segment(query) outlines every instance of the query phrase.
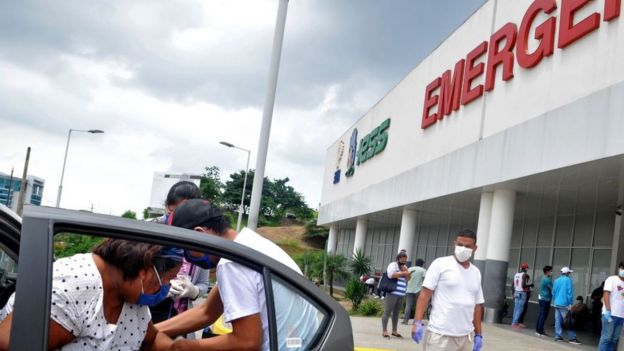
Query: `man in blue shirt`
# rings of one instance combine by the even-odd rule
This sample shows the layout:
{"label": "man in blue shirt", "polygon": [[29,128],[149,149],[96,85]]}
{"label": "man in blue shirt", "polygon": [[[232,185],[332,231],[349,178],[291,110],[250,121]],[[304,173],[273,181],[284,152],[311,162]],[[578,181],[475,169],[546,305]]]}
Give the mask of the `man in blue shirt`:
{"label": "man in blue shirt", "polygon": [[539,287],[539,305],[540,309],[537,321],[536,328],[536,335],[541,336],[546,336],[544,329],[545,322],[547,318],[551,304],[552,294],[553,285],[551,276],[552,274],[552,266],[546,265],[543,269],[544,275],[541,279]]}
{"label": "man in blue shirt", "polygon": [[[574,302],[574,294],[573,283],[569,276],[569,274],[573,272],[569,267],[563,267],[561,270],[561,276],[554,282],[553,292],[555,312],[555,341],[563,341],[562,335],[562,328],[564,321],[570,312],[570,309]],[[575,331],[571,328],[571,324],[567,329],[571,344],[579,345],[580,343],[577,339]]]}

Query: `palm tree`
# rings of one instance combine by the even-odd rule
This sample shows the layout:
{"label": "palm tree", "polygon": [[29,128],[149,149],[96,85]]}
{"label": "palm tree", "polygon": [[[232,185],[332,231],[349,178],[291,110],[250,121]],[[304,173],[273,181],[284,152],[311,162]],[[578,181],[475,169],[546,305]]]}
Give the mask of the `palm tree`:
{"label": "palm tree", "polygon": [[368,275],[372,269],[372,263],[370,258],[365,255],[361,249],[357,249],[353,256],[353,257],[349,264],[351,270],[357,278],[363,275]]}
{"label": "palm tree", "polygon": [[349,273],[347,272],[346,267],[347,261],[345,257],[341,255],[329,255],[325,254],[325,262],[327,277],[327,281],[329,282],[330,294],[333,298],[333,283],[334,279],[339,279],[348,277]]}

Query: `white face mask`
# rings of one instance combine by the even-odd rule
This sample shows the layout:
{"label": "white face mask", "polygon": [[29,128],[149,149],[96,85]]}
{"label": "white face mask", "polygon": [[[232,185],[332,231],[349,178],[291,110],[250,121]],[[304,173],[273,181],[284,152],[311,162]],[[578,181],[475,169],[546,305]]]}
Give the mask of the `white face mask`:
{"label": "white face mask", "polygon": [[624,271],[623,269],[619,269],[619,276],[624,278]]}
{"label": "white face mask", "polygon": [[472,249],[460,246],[455,246],[455,253],[454,251],[455,256],[459,262],[463,262],[462,263],[467,261],[471,258],[473,251]]}

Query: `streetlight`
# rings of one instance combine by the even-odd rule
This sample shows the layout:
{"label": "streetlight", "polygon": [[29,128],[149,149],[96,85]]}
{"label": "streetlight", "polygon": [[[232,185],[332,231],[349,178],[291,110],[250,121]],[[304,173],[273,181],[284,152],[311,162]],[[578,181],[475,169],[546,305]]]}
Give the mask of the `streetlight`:
{"label": "streetlight", "polygon": [[64,175],[69,145],[72,131],[73,132],[79,132],[95,134],[100,134],[105,132],[97,129],[83,130],[69,129],[64,159],[61,178],[58,191],[57,198],[56,207],[59,208],[61,199]]}
{"label": "streetlight", "polygon": [[245,149],[234,145],[228,142],[222,141],[219,143],[227,147],[234,148],[247,152],[247,160],[243,186],[240,206],[239,211],[237,223],[237,232],[240,231],[240,228],[242,220],[242,215],[244,211],[244,202],[246,187],[247,177],[249,169],[250,150]]}

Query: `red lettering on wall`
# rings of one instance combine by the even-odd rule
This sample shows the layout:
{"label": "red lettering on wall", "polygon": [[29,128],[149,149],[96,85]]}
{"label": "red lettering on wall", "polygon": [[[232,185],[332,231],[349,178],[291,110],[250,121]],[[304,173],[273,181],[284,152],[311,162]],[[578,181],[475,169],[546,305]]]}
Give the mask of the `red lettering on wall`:
{"label": "red lettering on wall", "polygon": [[557,7],[555,0],[536,0],[529,8],[522,20],[518,35],[516,53],[518,64],[524,68],[531,68],[537,65],[545,57],[552,55],[554,51],[554,42],[556,23],[556,19],[552,17],[536,27],[534,39],[541,41],[539,45],[533,53],[528,53],[528,45],[530,30],[537,15],[542,11],[547,14],[552,13]]}
{"label": "red lettering on wall", "polygon": [[451,81],[451,71],[448,70],[442,75],[440,93],[440,99],[438,111],[438,119],[440,119],[451,114],[451,112],[459,110],[461,99],[461,91],[463,80],[463,76],[465,64],[465,60],[461,59],[456,64],[453,71],[453,76]]}
{"label": "red lettering on wall", "polygon": [[430,110],[438,103],[439,98],[437,94],[433,95],[431,93],[440,87],[441,79],[442,78],[438,77],[433,81],[426,87],[425,98],[425,102],[423,112],[421,128],[424,129],[430,126],[436,122],[438,115],[437,113],[430,114]]}
{"label": "red lettering on wall", "polygon": [[472,89],[471,86],[472,81],[483,74],[485,63],[480,63],[475,66],[474,63],[479,58],[487,51],[488,43],[485,41],[480,44],[467,55],[466,60],[464,78],[462,92],[462,97],[461,101],[462,105],[466,105],[483,95],[483,85],[480,84]]}
{"label": "red lettering on wall", "polygon": [[576,24],[574,24],[574,16],[575,12],[583,7],[592,0],[563,0],[561,8],[561,17],[559,29],[558,48],[564,48],[591,32],[599,27],[600,23],[600,14],[595,12],[590,15]]}
{"label": "red lettering on wall", "polygon": [[[513,50],[516,42],[517,32],[517,28],[515,24],[511,23],[507,23],[500,29],[491,36],[488,57],[485,84],[485,90],[490,91],[495,87],[496,70],[497,66],[501,64],[503,65],[503,80],[506,81],[513,78],[514,55]],[[499,45],[504,39],[505,43],[503,48],[499,50]]]}
{"label": "red lettering on wall", "polygon": [[618,17],[619,17],[621,9],[621,0],[605,0],[605,8],[604,21],[610,21]]}

